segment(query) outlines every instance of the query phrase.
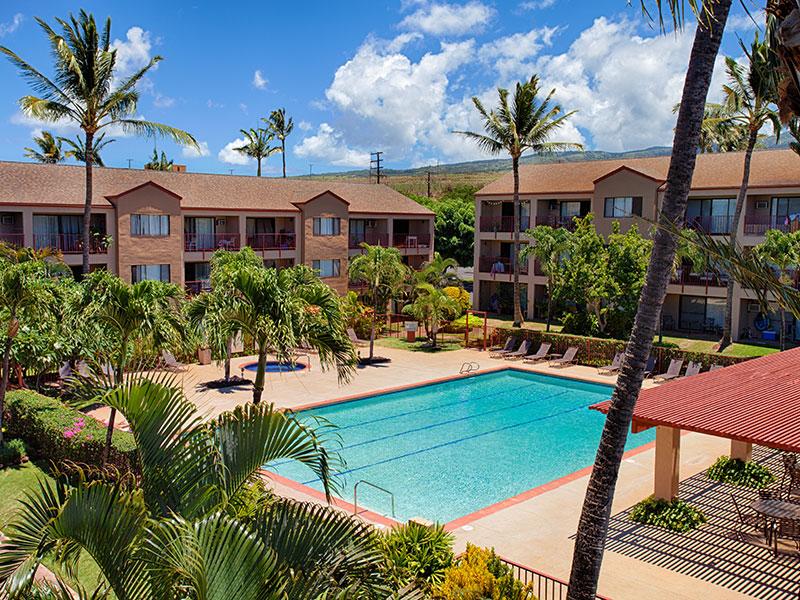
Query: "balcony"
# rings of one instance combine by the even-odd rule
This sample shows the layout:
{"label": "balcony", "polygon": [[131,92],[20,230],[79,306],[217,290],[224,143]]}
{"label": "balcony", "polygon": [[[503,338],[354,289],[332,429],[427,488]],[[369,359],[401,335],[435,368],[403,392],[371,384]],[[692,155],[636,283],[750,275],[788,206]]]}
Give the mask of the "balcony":
{"label": "balcony", "polygon": [[218,233],[210,234],[184,233],[184,250],[187,252],[212,252],[220,249],[234,251],[239,250],[241,245],[241,237],[239,233]]}
{"label": "balcony", "polygon": [[555,228],[564,228],[570,231],[575,230],[575,224],[574,220],[575,216],[547,215],[540,215],[535,217],[535,226],[547,226]]}
{"label": "balcony", "polygon": [[[83,245],[82,234],[78,233],[62,234],[33,234],[33,245],[36,250],[47,248],[59,251],[63,254],[82,254]],[[108,246],[104,239],[92,237],[90,240],[89,254],[107,254],[108,250]]]}
{"label": "balcony", "polygon": [[389,245],[389,237],[388,233],[349,233],[349,249],[357,249],[361,248],[361,244],[364,243],[374,246],[376,245],[386,247]]}
{"label": "balcony", "polygon": [[707,215],[705,216],[694,216],[686,218],[686,227],[692,229],[704,232],[713,235],[727,235],[731,232],[733,221],[733,215]]}
{"label": "balcony", "polygon": [[402,234],[394,234],[393,246],[398,248],[409,249],[414,249],[421,248],[426,249],[430,247],[431,239],[431,235],[426,233],[406,233]]}
{"label": "balcony", "polygon": [[[510,233],[514,231],[514,216],[503,216],[481,215],[479,224],[481,232],[503,233]],[[530,218],[527,216],[521,216],[520,221],[520,231],[524,231],[528,229],[530,225]]]}
{"label": "balcony", "polygon": [[713,272],[697,273],[692,273],[687,269],[679,269],[675,276],[671,278],[670,283],[683,286],[699,286],[707,288],[725,288],[728,284],[728,277],[725,275],[719,275]]}
{"label": "balcony", "polygon": [[[499,274],[513,274],[513,268],[511,258],[500,256],[491,256],[483,255],[479,257],[479,272],[492,274],[493,276]],[[528,275],[528,266],[527,262],[520,263],[520,275]]]}
{"label": "balcony", "polygon": [[4,243],[9,245],[21,247],[24,245],[24,234],[21,232],[16,232],[14,233],[0,233],[0,243]]}
{"label": "balcony", "polygon": [[210,281],[206,279],[207,280],[187,281],[185,283],[185,288],[187,295],[194,296],[199,294],[204,291],[211,291]]}
{"label": "balcony", "polygon": [[294,250],[296,247],[296,237],[295,233],[263,233],[261,234],[253,234],[247,235],[247,245],[254,250],[262,251],[269,250]]}
{"label": "balcony", "polygon": [[776,229],[785,232],[789,232],[800,228],[800,224],[791,221],[787,215],[744,215],[744,233],[747,235],[755,235],[760,236],[765,234],[768,229]]}

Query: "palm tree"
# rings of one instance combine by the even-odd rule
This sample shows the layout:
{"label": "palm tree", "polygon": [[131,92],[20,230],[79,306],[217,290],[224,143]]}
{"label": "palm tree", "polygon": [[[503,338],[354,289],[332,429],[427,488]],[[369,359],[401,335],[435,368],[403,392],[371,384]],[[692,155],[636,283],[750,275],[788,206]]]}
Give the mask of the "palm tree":
{"label": "palm tree", "polygon": [[437,336],[439,327],[442,322],[454,318],[459,314],[460,308],[458,302],[439,289],[428,283],[419,283],[415,289],[415,298],[413,302],[403,308],[404,312],[423,322],[431,347],[437,348]]}
{"label": "palm tree", "polygon": [[456,286],[461,283],[456,273],[458,266],[458,262],[453,258],[445,258],[438,252],[434,252],[433,259],[425,262],[419,270],[412,273],[414,281],[421,283],[428,283],[439,289],[448,286]]}
{"label": "palm tree", "polygon": [[[114,344],[113,356],[105,357],[114,368],[114,381],[121,382],[131,359],[132,344],[136,342],[149,341],[156,350],[166,347],[180,345],[183,332],[180,305],[183,294],[177,285],[156,281],[141,281],[130,285],[109,272],[97,271],[85,279],[85,298],[83,306],[83,315],[105,325]],[[112,408],[109,418],[105,445],[102,458],[103,465],[107,461],[111,447],[116,411]]]}
{"label": "palm tree", "polygon": [[318,351],[322,368],[335,367],[340,381],[347,381],[352,375],[356,361],[355,350],[346,333],[346,316],[342,313],[339,298],[331,288],[322,282],[310,268],[302,265],[283,269],[250,268],[238,270],[232,281],[234,305],[225,318],[232,321],[254,340],[258,354],[258,363],[253,391],[253,404],[259,404],[263,394],[267,354],[273,352],[279,361],[294,362],[296,348],[302,345],[313,348]]}
{"label": "palm tree", "polygon": [[274,136],[271,132],[266,129],[258,128],[252,128],[248,130],[240,130],[245,139],[245,144],[239,147],[234,148],[234,150],[249,157],[256,159],[257,163],[257,176],[261,177],[262,167],[261,169],[262,161],[281,149],[278,147],[273,147],[269,145]]}
{"label": "palm tree", "polygon": [[552,302],[556,292],[561,266],[561,259],[569,247],[570,232],[565,228],[560,227],[556,228],[544,225],[540,225],[527,232],[528,236],[532,238],[533,242],[524,248],[520,254],[520,261],[526,261],[532,256],[537,262],[547,278],[547,304],[546,331],[550,332],[552,316]]}
{"label": "palm tree", "polygon": [[293,132],[293,118],[286,118],[286,112],[284,108],[280,108],[271,112],[269,119],[267,120],[269,129],[280,142],[280,150],[282,155],[283,171],[283,178],[286,178],[286,154],[285,139]]}
{"label": "palm tree", "polygon": [[162,150],[160,158],[156,149],[154,149],[153,154],[149,162],[145,163],[144,168],[146,170],[164,171],[165,172],[172,171],[174,161],[167,158],[166,153]]}
{"label": "palm tree", "polygon": [[[139,95],[136,86],[142,79],[163,57],[154,56],[146,66],[117,82],[116,66],[117,50],[111,48],[110,17],[100,32],[93,16],[81,10],[77,18],[71,15],[69,20],[56,19],[62,30],[62,35],[40,18],[35,19],[46,35],[54,58],[53,77],[48,77],[8,48],[0,46],[0,53],[5,54],[30,84],[35,94],[22,97],[19,102],[24,113],[37,119],[52,122],[69,121],[79,126],[84,131],[84,146],[86,157],[91,159],[93,155],[95,137],[109,126],[117,126],[132,133],[150,135],[165,135],[179,143],[198,147],[195,139],[185,131],[159,123],[132,118],[136,111]],[[92,159],[85,161],[85,199],[83,221],[83,274],[89,273],[90,232],[93,192]]]}
{"label": "palm tree", "polygon": [[[699,148],[702,153],[723,152],[738,152],[746,150],[749,137],[749,131],[746,125],[727,122],[724,117],[725,113],[725,105],[717,103],[707,103],[705,110]],[[759,135],[755,147],[763,147],[763,135]]]}
{"label": "palm tree", "polygon": [[32,138],[39,149],[37,150],[27,147],[25,149],[25,156],[44,164],[56,164],[63,161],[64,157],[61,146],[61,138],[56,138],[48,131],[42,131],[41,136]]}
{"label": "palm tree", "polygon": [[[94,399],[122,413],[130,425],[137,446],[141,475],[138,484],[79,481],[73,488],[62,478],[40,481],[4,533],[7,537],[0,548],[0,579],[4,592],[16,598],[30,586],[35,572],[45,557],[54,556],[67,573],[75,566],[79,551],[89,553],[101,572],[100,592],[110,591],[121,600],[157,598],[389,598],[391,593],[382,583],[378,534],[372,526],[335,508],[266,496],[259,473],[264,466],[288,460],[301,462],[311,469],[329,495],[333,488],[332,471],[338,463],[336,455],[328,453],[326,428],[270,406],[243,406],[206,422],[169,377],[154,381],[133,378],[104,391]],[[257,492],[250,514],[243,518],[235,507]]]}
{"label": "palm tree", "polygon": [[[86,163],[86,158],[85,141],[78,136],[74,139],[59,137],[60,141],[69,145],[71,149],[65,152],[66,157],[72,158],[81,163]],[[109,144],[114,142],[114,139],[105,140],[105,132],[99,135],[93,142],[91,163],[100,167],[105,166],[100,153],[103,148]]]}
{"label": "palm tree", "polygon": [[[723,86],[724,100],[722,116],[713,120],[714,123],[746,129],[747,134],[741,183],[731,224],[729,240],[731,247],[735,249],[739,224],[746,199],[749,181],[752,153],[758,141],[760,131],[768,122],[772,125],[776,138],[780,136],[781,125],[775,103],[777,99],[777,83],[775,74],[777,69],[777,57],[766,41],[760,41],[757,32],[749,50],[741,45],[750,60],[746,69],[730,56],[725,59],[728,84]],[[720,352],[732,342],[732,313],[734,281],[729,278],[722,338],[719,345]]]}
{"label": "palm tree", "polygon": [[[787,233],[776,229],[771,229],[766,232],[765,240],[752,249],[761,259],[775,266],[778,270],[780,279],[789,285],[793,285],[794,281],[790,274],[790,268],[796,268],[800,263],[800,232]],[[781,326],[780,331],[780,344],[781,350],[785,350],[786,316],[785,311],[781,308],[780,313]]]}
{"label": "palm tree", "polygon": [[349,276],[350,280],[364,283],[370,291],[372,296],[372,309],[369,354],[369,360],[373,360],[377,317],[381,310],[381,306],[385,307],[393,295],[393,291],[402,283],[408,271],[407,267],[403,263],[399,250],[395,248],[386,248],[379,245],[371,246],[362,242],[363,253],[351,259],[349,266]]}
{"label": "palm tree", "polygon": [[[660,226],[656,232],[645,283],[617,383],[614,390],[585,497],[578,527],[569,582],[568,600],[591,600],[595,598],[616,483],[635,404],[640,390],[672,270],[677,242],[669,227],[684,221],[687,201],[697,156],[705,104],[718,51],[731,5],[731,0],[718,0],[713,3],[702,2],[698,10],[698,26],[695,33],[674,134],[673,147],[659,222]],[[683,4],[676,2],[664,3],[656,1],[663,28],[662,7],[669,6],[675,27],[683,25]]]}
{"label": "palm tree", "polygon": [[471,98],[483,121],[485,134],[462,131],[456,132],[473,140],[484,150],[494,155],[506,151],[512,158],[514,216],[513,249],[514,260],[513,269],[514,327],[520,327],[524,320],[521,308],[519,274],[520,233],[521,209],[519,194],[519,160],[526,151],[541,154],[570,149],[582,149],[582,144],[548,141],[575,111],[564,113],[560,105],[551,102],[555,93],[554,88],[542,101],[539,97],[540,91],[539,77],[535,75],[527,82],[518,82],[510,106],[508,89],[498,88],[499,101],[495,110],[487,111],[477,97]]}

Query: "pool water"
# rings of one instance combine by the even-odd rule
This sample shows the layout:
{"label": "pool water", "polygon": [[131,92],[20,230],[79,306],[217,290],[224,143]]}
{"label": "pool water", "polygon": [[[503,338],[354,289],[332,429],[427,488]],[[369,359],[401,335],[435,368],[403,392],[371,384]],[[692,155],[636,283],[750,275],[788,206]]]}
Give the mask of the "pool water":
{"label": "pool water", "polygon": [[[346,463],[337,477],[342,498],[352,503],[354,485],[362,479],[394,493],[396,512],[392,516],[390,496],[361,483],[358,489],[358,505],[402,521],[416,516],[445,523],[574,472],[593,464],[605,416],[587,407],[611,397],[612,387],[514,370],[489,373],[302,411],[301,417],[320,416],[336,426],[341,445],[340,454]],[[292,461],[266,466],[281,475],[320,490],[322,486],[308,467]],[[650,431],[629,437],[628,449],[650,442],[655,435]]]}
{"label": "pool water", "polygon": [[[306,369],[306,365],[301,363],[295,363],[293,364],[276,361],[266,361],[265,373],[277,373],[299,371]],[[258,363],[254,362],[241,366],[245,370],[255,372],[257,371]]]}

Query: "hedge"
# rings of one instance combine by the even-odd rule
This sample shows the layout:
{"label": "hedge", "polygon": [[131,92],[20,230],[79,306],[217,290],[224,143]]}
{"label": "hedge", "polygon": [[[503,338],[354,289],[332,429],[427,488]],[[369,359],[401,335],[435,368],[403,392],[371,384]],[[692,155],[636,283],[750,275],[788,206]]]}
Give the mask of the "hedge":
{"label": "hedge", "polygon": [[[522,329],[496,328],[494,344],[502,345],[511,334],[532,341],[532,351],[536,351],[541,342],[551,342],[551,353],[562,353],[572,346],[578,346],[577,363],[589,366],[602,366],[612,363],[615,353],[624,351],[627,341],[610,339]],[[700,362],[706,370],[713,364],[727,366],[748,360],[750,358],[723,355],[715,353],[689,352],[673,346],[661,346],[654,344],[652,351],[657,357],[655,373],[664,371],[673,357],[687,361]]]}
{"label": "hedge", "polygon": [[[95,419],[65,405],[57,399],[45,396],[30,390],[18,390],[7,393],[5,408],[5,424],[8,436],[22,439],[27,444],[30,456],[53,461],[57,465],[65,460],[99,467],[106,434],[106,426]],[[112,437],[112,446],[108,462],[123,472],[131,470],[137,472],[137,451],[132,433],[115,430]]]}

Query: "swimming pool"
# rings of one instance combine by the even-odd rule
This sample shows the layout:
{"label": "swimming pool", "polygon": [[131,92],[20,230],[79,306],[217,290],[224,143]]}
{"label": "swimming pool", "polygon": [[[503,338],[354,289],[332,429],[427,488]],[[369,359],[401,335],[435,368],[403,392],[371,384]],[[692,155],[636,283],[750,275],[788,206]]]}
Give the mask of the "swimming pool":
{"label": "swimming pool", "polygon": [[[342,499],[353,502],[353,486],[361,479],[391,491],[395,497],[397,521],[417,516],[446,523],[579,470],[593,463],[605,416],[587,407],[611,397],[612,387],[508,369],[301,411],[302,416],[320,416],[337,426],[341,442],[340,452],[346,463],[338,477]],[[358,506],[391,517],[389,495],[361,484],[358,490]],[[290,461],[269,467],[278,474],[314,488],[323,489],[309,468]],[[651,441],[655,435],[650,431],[629,437],[629,449]]]}

